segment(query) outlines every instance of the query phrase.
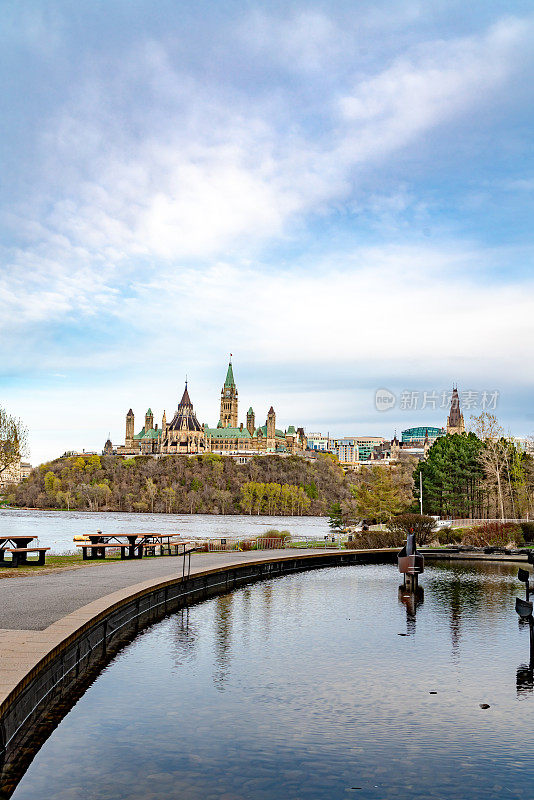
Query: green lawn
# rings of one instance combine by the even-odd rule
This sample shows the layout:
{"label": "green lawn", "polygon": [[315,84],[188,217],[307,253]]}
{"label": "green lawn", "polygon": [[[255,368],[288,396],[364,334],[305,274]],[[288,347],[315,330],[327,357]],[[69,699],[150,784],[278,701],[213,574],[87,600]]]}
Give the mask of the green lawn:
{"label": "green lawn", "polygon": [[31,562],[16,568],[10,567],[0,567],[0,579],[3,578],[33,574],[40,572],[45,573],[64,569],[95,566],[93,565],[113,561],[120,560],[120,557],[111,559],[90,561],[83,561],[82,557],[80,553],[72,554],[47,554],[45,564],[41,565]]}

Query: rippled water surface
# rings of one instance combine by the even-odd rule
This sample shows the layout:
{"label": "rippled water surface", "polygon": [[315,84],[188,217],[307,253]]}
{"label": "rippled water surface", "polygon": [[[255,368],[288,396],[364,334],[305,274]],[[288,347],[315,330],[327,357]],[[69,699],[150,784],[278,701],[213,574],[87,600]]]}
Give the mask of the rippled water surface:
{"label": "rippled water surface", "polygon": [[106,512],[60,511],[8,509],[0,509],[0,534],[38,536],[41,546],[50,546],[53,553],[75,551],[73,536],[86,534],[100,529],[106,533],[150,532],[177,533],[184,537],[203,538],[226,536],[231,537],[252,537],[262,534],[270,528],[287,529],[296,537],[306,535],[320,538],[329,532],[328,519],[324,517],[275,517],[251,515],[213,515],[159,514]]}
{"label": "rippled water surface", "polygon": [[528,630],[519,627],[512,598],[519,593],[515,566],[479,565],[428,567],[421,579],[425,600],[416,608],[404,605],[398,592],[399,576],[394,566],[360,566],[331,568],[260,583],[205,602],[160,622],[140,635],[115,658],[45,743],[14,793],[15,800],[170,800],[251,800],[340,800],[347,797],[382,798],[532,798],[534,781],[533,704],[531,674],[522,665],[528,658]]}

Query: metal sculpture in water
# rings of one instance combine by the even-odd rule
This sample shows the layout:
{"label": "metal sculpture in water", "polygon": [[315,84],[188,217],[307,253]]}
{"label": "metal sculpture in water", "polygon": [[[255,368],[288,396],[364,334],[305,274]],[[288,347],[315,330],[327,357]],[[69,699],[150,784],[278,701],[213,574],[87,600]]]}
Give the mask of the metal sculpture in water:
{"label": "metal sculpture in water", "polygon": [[[534,683],[534,626],[533,603],[530,599],[530,594],[534,592],[534,581],[531,581],[531,575],[529,571],[521,568],[518,569],[518,580],[525,584],[525,599],[516,598],[515,609],[520,619],[520,624],[529,626],[529,665],[520,665],[517,672],[517,690],[519,694],[532,690]],[[528,552],[528,559],[529,564],[534,564],[534,553]]]}
{"label": "metal sculpture in water", "polygon": [[403,548],[398,555],[398,564],[399,572],[404,575],[404,587],[407,591],[416,592],[418,588],[418,575],[424,572],[424,557],[417,553],[417,549],[415,537],[415,533],[413,531],[407,534],[407,541]]}

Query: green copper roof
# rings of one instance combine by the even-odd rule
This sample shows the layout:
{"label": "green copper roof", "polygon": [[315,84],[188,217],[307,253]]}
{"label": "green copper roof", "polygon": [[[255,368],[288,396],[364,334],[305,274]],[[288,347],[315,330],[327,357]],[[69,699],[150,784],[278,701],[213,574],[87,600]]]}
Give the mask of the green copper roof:
{"label": "green copper roof", "polygon": [[228,388],[229,387],[235,387],[235,383],[234,379],[232,366],[232,362],[230,360],[228,367],[227,373],[224,385],[224,387]]}
{"label": "green copper roof", "polygon": [[[279,429],[275,429],[275,436],[278,437],[285,438],[285,432]],[[267,436],[267,425],[264,425],[257,429],[261,430],[264,436]]]}
{"label": "green copper roof", "polygon": [[287,431],[287,434],[290,435],[295,435],[296,432],[294,426],[290,425]]}
{"label": "green copper roof", "polygon": [[139,433],[134,435],[134,440],[155,439],[159,438],[161,433],[161,429],[151,429],[146,432],[144,426]]}
{"label": "green copper roof", "polygon": [[214,429],[206,427],[204,429],[206,436],[210,437],[215,440],[220,439],[245,438],[250,438],[250,432],[245,428],[242,429],[230,427],[222,428],[218,427]]}
{"label": "green copper roof", "polygon": [[153,413],[150,407],[147,412],[146,412],[148,416],[153,416]]}
{"label": "green copper roof", "polygon": [[252,407],[250,407],[247,413],[247,415],[253,415],[254,413]]}

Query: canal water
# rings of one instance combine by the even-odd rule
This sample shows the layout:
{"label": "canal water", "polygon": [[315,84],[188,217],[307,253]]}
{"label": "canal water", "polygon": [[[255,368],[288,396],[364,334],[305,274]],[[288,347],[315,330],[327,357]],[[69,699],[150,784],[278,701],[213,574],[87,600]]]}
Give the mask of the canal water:
{"label": "canal water", "polygon": [[469,798],[532,798],[534,756],[532,674],[528,669],[528,630],[519,627],[513,599],[519,592],[515,566],[467,564],[428,567],[421,579],[425,594],[417,606],[403,603],[399,591],[399,575],[393,565],[339,567],[292,575],[246,587],[182,611],[149,628],[118,654],[46,741],[13,795],[16,800],[219,800],[305,800]]}
{"label": "canal water", "polygon": [[40,546],[50,546],[53,553],[75,552],[73,537],[101,530],[105,533],[151,532],[164,533],[177,533],[187,538],[254,537],[272,528],[289,530],[294,537],[305,535],[321,539],[329,532],[328,519],[324,517],[291,517],[244,515],[202,515],[64,511],[6,509],[0,509],[0,535],[26,535],[38,537]]}

